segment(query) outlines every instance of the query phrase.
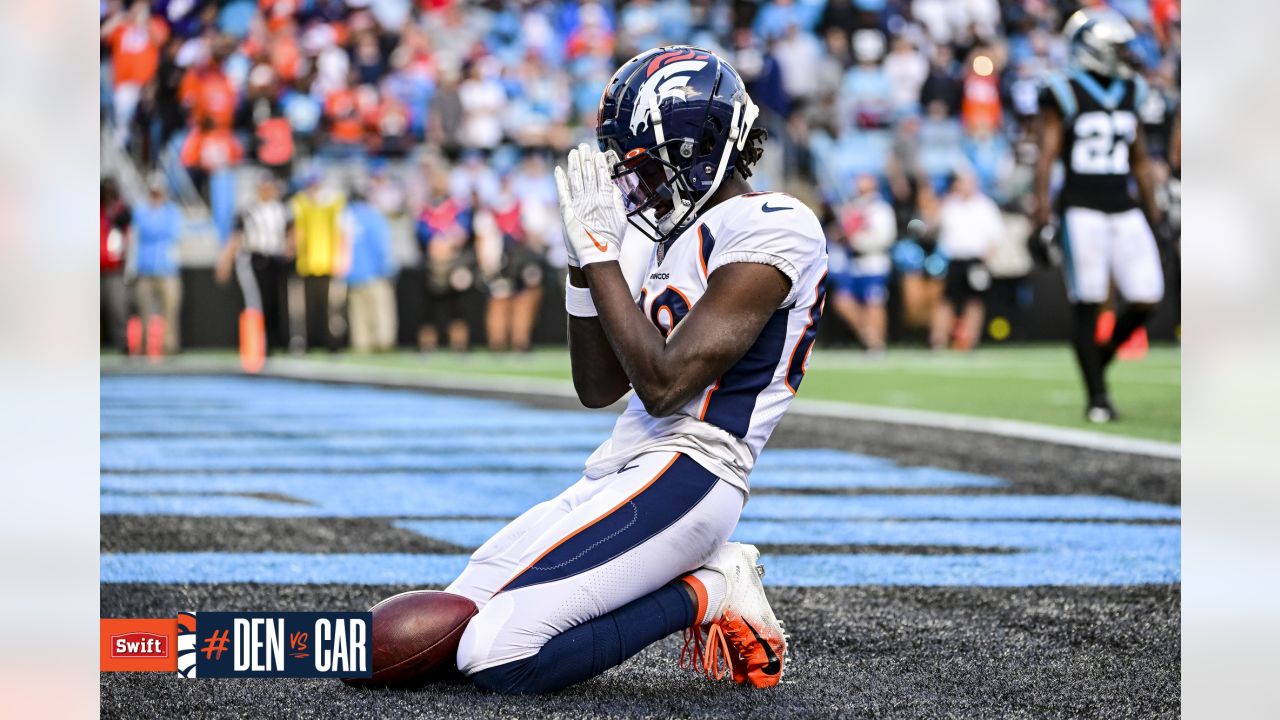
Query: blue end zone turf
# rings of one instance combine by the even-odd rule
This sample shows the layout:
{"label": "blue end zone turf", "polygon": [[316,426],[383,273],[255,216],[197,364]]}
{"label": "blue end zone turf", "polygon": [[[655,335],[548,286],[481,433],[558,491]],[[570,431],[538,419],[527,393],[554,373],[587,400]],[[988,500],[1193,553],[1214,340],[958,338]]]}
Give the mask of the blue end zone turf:
{"label": "blue end zone turf", "polygon": [[[807,538],[808,543],[837,542],[960,544],[1021,550],[1015,553],[938,555],[874,554],[765,555],[766,584],[789,586],[873,585],[977,586],[1114,585],[1179,582],[1180,529],[1175,526],[1138,526],[1056,523],[1002,523],[990,528],[942,523],[882,523],[848,527],[839,536]],[[448,584],[467,563],[464,555],[223,553],[138,553],[103,555],[101,562],[102,582],[205,583],[269,583]],[[770,533],[755,534],[763,529],[744,522],[734,539],[750,542],[771,542]]]}
{"label": "blue end zone turf", "polygon": [[[399,528],[467,548],[476,547],[511,518],[576,481],[588,453],[608,435],[614,417],[603,413],[538,409],[504,401],[442,396],[379,388],[231,378],[105,377],[102,381],[102,513],[122,515],[246,516],[292,518],[388,518]],[[1180,581],[1180,507],[1108,496],[992,494],[1010,486],[1000,478],[929,467],[902,467],[887,459],[833,449],[766,449],[751,479],[754,489],[807,490],[805,494],[757,494],[746,507],[734,539],[764,544],[805,546],[807,554],[769,555],[767,583],[778,585],[950,585],[997,586],[1166,583]],[[101,556],[102,582],[197,582],[445,584],[465,565],[467,555],[219,553],[126,553]],[[837,546],[903,547],[900,552],[849,552]]]}

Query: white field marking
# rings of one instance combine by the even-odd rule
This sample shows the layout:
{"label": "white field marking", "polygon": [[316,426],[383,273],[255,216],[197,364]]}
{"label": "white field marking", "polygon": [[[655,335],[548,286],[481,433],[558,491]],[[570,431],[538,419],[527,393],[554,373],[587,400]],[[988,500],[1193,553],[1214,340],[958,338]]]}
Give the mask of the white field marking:
{"label": "white field marking", "polygon": [[[902,374],[947,377],[958,377],[1009,378],[1034,381],[1077,383],[1078,379],[1047,368],[1042,370],[1011,365],[1006,367],[981,366],[977,367],[961,367],[889,366],[870,364],[862,365],[850,364],[834,365],[823,363],[819,365],[811,365],[810,370],[838,373],[861,373]],[[1135,384],[1177,386],[1181,384],[1181,377],[1152,373],[1140,376],[1123,378],[1121,384]]]}
{"label": "white field marking", "polygon": [[[1014,420],[987,418],[958,414],[874,406],[821,400],[796,399],[791,411],[806,416],[872,421],[971,432],[1107,451],[1174,459],[1180,459],[1180,444],[1105,434],[1091,431],[1058,427]],[[460,375],[425,377],[420,372],[342,365],[321,364],[293,359],[270,359],[263,375],[295,379],[401,385],[435,390],[494,391],[512,394],[577,399],[571,381],[537,378],[490,375],[486,376]]]}
{"label": "white field marking", "polygon": [[[824,349],[820,355],[815,355],[815,362],[820,360],[825,367],[882,367],[892,369],[912,367],[939,368],[973,368],[1006,369],[1028,368],[1069,370],[1075,367],[1075,361],[1068,348],[1064,347],[1062,351],[1026,349],[978,350],[968,354],[960,353],[907,350],[890,350],[885,356],[870,358],[858,351]],[[1140,361],[1120,361],[1121,366],[1130,366],[1176,372],[1180,365],[1180,354],[1175,351],[1157,349]]]}
{"label": "white field marking", "polygon": [[[923,368],[956,368],[1010,369],[1023,368],[1068,370],[1076,367],[1074,356],[1065,353],[1056,357],[1045,355],[1027,355],[1008,353],[980,355],[967,355],[956,353],[896,357],[891,349],[887,355],[875,358],[868,357],[860,353],[838,352],[827,352],[819,356],[825,364],[841,367]],[[1177,371],[1181,363],[1175,358],[1148,357],[1142,360],[1118,360],[1120,366],[1166,371]]]}
{"label": "white field marking", "polygon": [[497,391],[518,394],[573,398],[577,398],[572,381],[498,374],[451,373],[441,370],[432,370],[430,376],[426,376],[420,368],[396,368],[347,364],[316,363],[304,359],[280,358],[268,360],[263,375],[293,379],[383,384],[444,390],[453,389],[472,391]]}
{"label": "white field marking", "polygon": [[[1073,356],[1072,347],[1067,342],[1017,346],[985,344],[970,352],[940,351],[918,347],[891,347],[886,354],[867,361],[876,362],[883,360],[902,360],[906,359],[933,362],[954,362],[969,363],[977,361],[988,361],[1003,358],[1017,358],[1021,361],[1035,360],[1056,362],[1070,360]],[[1143,362],[1176,362],[1181,352],[1180,348],[1172,345],[1157,345],[1150,348]],[[849,348],[823,348],[824,355],[836,357],[867,358],[866,354],[861,350]]]}
{"label": "white field marking", "polygon": [[[890,350],[887,355],[876,358],[870,358],[857,351],[826,350],[814,356],[810,367],[826,369],[890,372],[905,371],[958,371],[962,372],[985,371],[1012,372],[1026,371],[1041,372],[1058,372],[1075,378],[1076,366],[1073,357],[1065,347],[1062,352],[1010,349],[995,352],[978,350],[971,354],[926,352],[910,350]],[[1156,376],[1171,382],[1180,376],[1180,357],[1175,351],[1156,349],[1146,358],[1139,361],[1120,361],[1116,367],[1128,373]]]}
{"label": "white field marking", "polygon": [[[828,373],[865,374],[895,374],[949,378],[956,377],[992,379],[1011,379],[1040,382],[1079,384],[1073,360],[1066,356],[1062,362],[1046,362],[1043,356],[1031,355],[1032,362],[1023,362],[1004,356],[1012,353],[989,354],[985,356],[960,357],[954,354],[935,356],[915,353],[903,358],[873,360],[845,351],[834,355],[826,353],[812,361],[810,369]],[[568,363],[567,354],[527,358],[498,358],[483,356],[476,359],[485,369],[486,374],[524,377],[522,370],[544,371],[561,369]],[[1161,365],[1149,360],[1144,362],[1139,374],[1125,372],[1121,384],[1160,386],[1178,386],[1182,381],[1176,367]],[[482,373],[445,364],[435,365],[425,358],[422,363],[415,365],[385,364],[374,362],[334,362],[333,366],[355,366],[393,370],[422,368],[434,374],[463,375],[475,376]],[[1140,370],[1125,366],[1124,370]]]}
{"label": "white field marking", "polygon": [[1179,444],[1136,438],[1123,437],[1090,431],[1052,426],[1015,420],[988,418],[941,412],[883,407],[840,402],[804,399],[796,399],[792,411],[803,415],[882,422],[972,432],[1108,451],[1175,459],[1180,459],[1181,451]]}

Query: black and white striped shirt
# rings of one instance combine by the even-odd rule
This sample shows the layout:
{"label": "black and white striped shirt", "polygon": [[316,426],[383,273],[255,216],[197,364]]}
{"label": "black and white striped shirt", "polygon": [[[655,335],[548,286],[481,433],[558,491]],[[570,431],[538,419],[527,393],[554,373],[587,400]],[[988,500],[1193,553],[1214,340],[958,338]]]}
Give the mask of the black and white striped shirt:
{"label": "black and white striped shirt", "polygon": [[244,252],[274,256],[278,256],[284,253],[287,229],[291,221],[290,212],[282,202],[274,201],[258,202],[242,211],[237,219],[236,228],[242,232],[241,248]]}

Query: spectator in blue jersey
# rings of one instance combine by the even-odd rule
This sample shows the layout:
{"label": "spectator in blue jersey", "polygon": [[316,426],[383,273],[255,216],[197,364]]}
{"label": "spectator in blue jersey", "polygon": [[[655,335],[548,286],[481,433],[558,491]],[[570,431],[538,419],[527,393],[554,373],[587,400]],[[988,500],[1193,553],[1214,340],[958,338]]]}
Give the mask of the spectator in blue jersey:
{"label": "spectator in blue jersey", "polygon": [[163,319],[163,347],[166,354],[176,353],[180,346],[179,324],[182,289],[177,258],[178,245],[181,239],[183,218],[181,210],[168,198],[164,178],[156,174],[149,182],[147,200],[135,205],[131,214],[136,234],[135,302],[143,319],[144,333],[144,347],[152,347],[151,333],[159,330],[155,318]]}
{"label": "spectator in blue jersey", "polygon": [[394,348],[397,326],[397,313],[393,280],[399,270],[392,255],[390,226],[381,212],[371,204],[360,189],[355,189],[352,194],[341,220],[351,256],[346,279],[348,287],[348,307],[351,344],[354,351],[363,353],[390,350]]}
{"label": "spectator in blue jersey", "polygon": [[880,194],[877,177],[866,173],[857,179],[857,197],[839,205],[836,219],[840,227],[839,237],[842,241],[838,259],[833,265],[829,287],[833,288],[832,303],[836,313],[856,334],[869,354],[876,355],[884,352],[887,335],[887,313],[888,283],[892,263],[889,252],[897,237],[897,224],[893,208]]}

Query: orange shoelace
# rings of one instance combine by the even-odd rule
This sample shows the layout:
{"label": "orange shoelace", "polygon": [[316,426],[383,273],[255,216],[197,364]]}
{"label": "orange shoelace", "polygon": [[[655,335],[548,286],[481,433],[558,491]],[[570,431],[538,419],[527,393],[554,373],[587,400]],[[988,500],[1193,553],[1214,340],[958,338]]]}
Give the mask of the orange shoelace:
{"label": "orange shoelace", "polygon": [[685,642],[680,655],[679,665],[683,668],[691,668],[711,679],[719,680],[732,673],[732,650],[722,627],[718,621],[710,623],[705,633],[700,626],[688,627],[684,632]]}

